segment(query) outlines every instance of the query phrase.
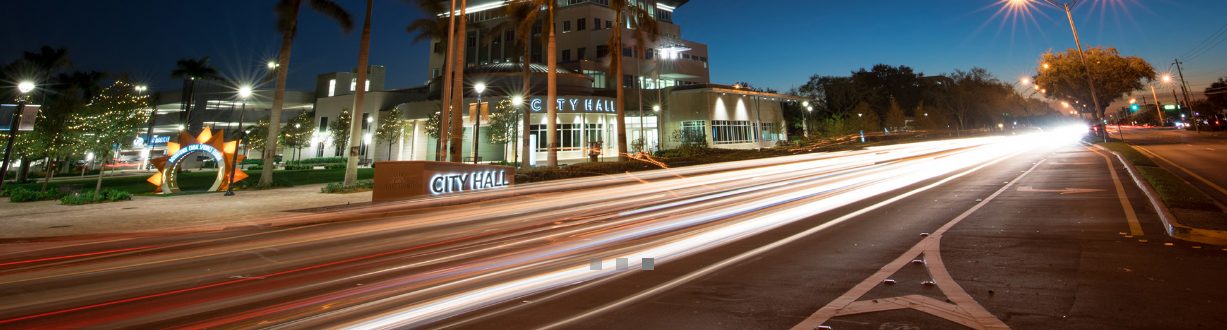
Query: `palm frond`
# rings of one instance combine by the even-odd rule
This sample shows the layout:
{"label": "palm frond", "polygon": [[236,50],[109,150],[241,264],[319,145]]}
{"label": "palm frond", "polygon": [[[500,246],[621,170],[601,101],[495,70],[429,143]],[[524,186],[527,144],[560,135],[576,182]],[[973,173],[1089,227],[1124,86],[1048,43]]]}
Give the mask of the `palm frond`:
{"label": "palm frond", "polygon": [[351,14],[333,0],[310,0],[309,5],[316,11],[331,18],[341,26],[343,31],[348,32],[353,29],[353,20]]}

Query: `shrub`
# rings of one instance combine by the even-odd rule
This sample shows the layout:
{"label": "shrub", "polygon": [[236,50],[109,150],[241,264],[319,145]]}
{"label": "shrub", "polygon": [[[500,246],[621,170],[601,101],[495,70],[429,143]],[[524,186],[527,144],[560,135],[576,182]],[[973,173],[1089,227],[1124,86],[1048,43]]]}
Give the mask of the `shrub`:
{"label": "shrub", "polygon": [[345,169],[347,165],[344,163],[335,163],[331,164],[328,164],[324,165],[326,170],[341,170]]}
{"label": "shrub", "polygon": [[59,192],[51,190],[40,191],[32,190],[21,187],[13,187],[5,190],[10,198],[10,202],[29,202],[49,200],[54,200],[60,198],[61,196]]}
{"label": "shrub", "polygon": [[342,183],[329,183],[321,188],[321,193],[351,193],[369,191],[373,189],[373,180],[369,179],[355,181],[354,185],[350,186],[346,186]]}
{"label": "shrub", "polygon": [[333,164],[337,163],[344,164],[348,161],[346,157],[322,157],[320,158],[314,158],[299,160],[290,161],[286,162],[287,166],[290,165],[322,165]]}
{"label": "shrub", "polygon": [[132,198],[129,192],[112,189],[103,189],[100,193],[96,194],[92,191],[85,192],[63,196],[60,200],[63,205],[80,205],[98,203],[122,201],[131,200]]}
{"label": "shrub", "polygon": [[293,165],[287,165],[285,166],[285,170],[293,171],[298,170],[310,170],[314,169],[314,165],[306,165],[297,164]]}

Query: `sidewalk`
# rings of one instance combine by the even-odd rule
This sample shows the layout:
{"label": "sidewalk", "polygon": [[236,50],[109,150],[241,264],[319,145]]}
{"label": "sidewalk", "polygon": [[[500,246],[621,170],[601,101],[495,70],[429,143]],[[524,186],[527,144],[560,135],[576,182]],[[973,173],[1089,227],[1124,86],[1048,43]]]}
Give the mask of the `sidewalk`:
{"label": "sidewalk", "polygon": [[225,196],[221,193],[207,193],[166,197],[150,196],[134,196],[132,201],[74,206],[62,205],[55,201],[15,203],[0,199],[0,239],[131,233],[197,228],[201,229],[240,226],[265,223],[268,218],[305,213],[321,208],[371,202],[371,192],[347,194],[325,194],[318,192],[323,185],[307,185],[295,187],[266,190],[237,191],[235,196]]}

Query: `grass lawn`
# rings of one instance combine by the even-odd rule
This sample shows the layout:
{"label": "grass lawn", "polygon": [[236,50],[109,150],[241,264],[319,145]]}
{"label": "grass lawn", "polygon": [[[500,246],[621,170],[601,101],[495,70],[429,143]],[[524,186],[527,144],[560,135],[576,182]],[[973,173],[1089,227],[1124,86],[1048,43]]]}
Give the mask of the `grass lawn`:
{"label": "grass lawn", "polygon": [[1098,144],[1121,154],[1121,156],[1131,163],[1138,169],[1139,173],[1155,190],[1166,205],[1170,208],[1174,208],[1209,211],[1219,211],[1217,205],[1207,196],[1202,192],[1171,172],[1159,166],[1151,159],[1147,157],[1126,143],[1118,142],[1108,142]]}
{"label": "grass lawn", "polygon": [[[274,172],[275,186],[286,186],[319,184],[342,181],[344,173],[344,169],[333,169],[331,170],[305,170],[285,171],[281,170]],[[136,194],[152,194],[154,186],[145,181],[149,176],[142,176],[104,177],[103,182],[103,188],[109,188]],[[180,187],[188,189],[180,194],[199,193],[190,189],[204,190],[216,179],[216,172],[193,172],[181,173],[178,178]],[[61,186],[79,186],[85,190],[92,190],[96,181],[96,177],[87,177],[79,180],[53,181],[49,184],[48,188],[54,190]],[[246,189],[258,182],[261,173],[253,170],[249,178],[236,184],[237,189]],[[372,168],[360,168],[358,172],[358,179],[372,179],[374,173]],[[39,190],[43,183],[39,182],[10,185],[34,190]]]}

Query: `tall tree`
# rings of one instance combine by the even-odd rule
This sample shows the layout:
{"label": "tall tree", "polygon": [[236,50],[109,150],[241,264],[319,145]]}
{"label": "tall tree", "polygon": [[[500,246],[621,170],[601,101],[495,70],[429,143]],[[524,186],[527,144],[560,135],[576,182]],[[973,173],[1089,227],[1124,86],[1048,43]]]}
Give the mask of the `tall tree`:
{"label": "tall tree", "polygon": [[880,117],[870,103],[866,101],[860,101],[855,107],[849,117],[856,122],[856,128],[863,131],[875,131],[880,129],[881,122]]}
{"label": "tall tree", "polygon": [[287,123],[286,127],[283,131],[282,140],[285,146],[295,150],[294,160],[301,159],[301,149],[305,148],[310,146],[311,140],[316,130],[315,115],[313,111],[301,111]]}
{"label": "tall tree", "polygon": [[274,163],[277,150],[277,144],[276,140],[280,132],[281,115],[283,110],[287,78],[292,46],[297,30],[299,14],[304,2],[308,3],[311,8],[334,20],[347,32],[351,30],[353,25],[351,15],[333,0],[279,0],[275,8],[277,16],[277,29],[282,35],[276,70],[276,87],[269,119],[270,126],[265,140],[273,142],[271,147],[266,147],[263,153],[264,162],[259,184],[262,188],[271,186],[273,182]]}
{"label": "tall tree", "polygon": [[208,56],[197,59],[190,58],[177,60],[176,66],[171,72],[171,78],[183,79],[183,85],[181,95],[182,109],[180,120],[182,126],[190,130],[194,129],[191,124],[196,86],[197,81],[211,81],[220,79],[220,75],[216,69],[209,64],[209,58]]}
{"label": "tall tree", "polygon": [[[136,93],[134,85],[119,80],[95,96],[83,111],[74,114],[70,120],[69,129],[74,141],[94,152],[104,165],[111,159],[111,151],[116,150],[132,141],[132,136],[136,135],[148,120],[149,112],[141,111],[147,103],[147,96]],[[105,171],[100,170],[96,181],[95,196],[100,192]]]}
{"label": "tall tree", "polygon": [[375,131],[375,138],[386,144],[388,149],[387,160],[391,160],[394,146],[404,133],[406,122],[403,111],[398,108],[394,108],[380,113]]}
{"label": "tall tree", "polygon": [[889,108],[886,114],[885,119],[884,126],[890,130],[895,131],[902,130],[906,124],[906,118],[899,104],[895,98],[891,96],[889,104]]}
{"label": "tall tree", "polygon": [[[371,21],[373,0],[367,0],[363,26],[361,34],[357,72],[357,81],[354,95],[353,116],[362,118],[365,97],[367,90],[370,42],[371,34]],[[353,186],[357,181],[357,170],[360,153],[361,138],[360,123],[356,121],[351,126],[350,146],[344,177],[343,186]]]}
{"label": "tall tree", "polygon": [[[627,129],[625,114],[626,102],[625,98],[623,56],[623,35],[629,31],[634,42],[631,55],[641,59],[649,39],[655,42],[658,32],[658,26],[654,18],[643,8],[637,5],[640,1],[630,0],[611,0],[608,5],[614,12],[614,24],[609,42],[610,54],[611,59],[610,66],[614,80],[614,87],[616,91],[616,103],[617,147],[619,160],[626,161],[628,156]],[[636,89],[641,89],[645,86],[639,86],[637,78],[636,83]],[[629,24],[633,29],[627,30]]]}
{"label": "tall tree", "polygon": [[349,109],[342,109],[336,120],[329,124],[329,131],[333,145],[338,154],[341,154],[349,144],[349,138],[351,134],[351,128],[352,116]]}
{"label": "tall tree", "polygon": [[545,103],[547,119],[547,166],[553,168],[558,166],[557,154],[558,148],[557,95],[557,52],[555,18],[555,14],[558,7],[558,1],[552,0],[512,0],[512,2],[522,2],[534,8],[540,8],[540,10],[534,10],[520,22],[520,29],[532,29],[538,19],[542,19],[544,23],[542,28],[546,42],[547,88]]}
{"label": "tall tree", "polygon": [[[454,50],[454,43],[450,34],[454,33],[451,25],[455,15],[445,15],[441,16],[437,14],[447,12],[448,8],[443,6],[444,2],[436,0],[406,0],[416,4],[427,17],[414,20],[406,28],[407,32],[415,35],[413,41],[416,42],[440,40],[432,46],[432,53],[443,55],[444,59],[442,65],[441,76],[432,78],[440,78],[440,102],[444,110],[440,118],[450,118],[450,88],[452,75],[449,73],[454,63],[448,59],[448,55]],[[446,129],[431,136],[436,138],[435,153],[435,161],[446,161],[445,154],[448,137]],[[453,12],[455,0],[451,0]],[[443,41],[449,42],[445,47]]]}
{"label": "tall tree", "polygon": [[[71,62],[66,49],[43,46],[36,52],[24,52],[19,59],[3,67],[3,76],[9,81],[33,80],[44,86],[53,86],[58,84],[53,78],[60,72],[71,67]],[[40,130],[36,129],[32,134],[19,134],[14,148],[15,158],[20,159],[20,167],[16,172],[16,182],[24,182],[26,178],[33,160],[43,154],[45,150],[40,143],[45,134],[39,134]],[[39,103],[47,103],[50,93],[43,93]],[[12,91],[6,90],[1,94],[7,99],[13,99],[17,95],[7,95]],[[38,116],[48,107],[44,105]],[[50,97],[58,96],[54,94]],[[36,117],[36,127],[38,122]]]}
{"label": "tall tree", "polygon": [[[531,55],[533,40],[537,37],[532,26],[537,25],[535,20],[532,25],[526,27],[521,23],[528,20],[539,8],[533,6],[531,2],[525,1],[517,1],[509,4],[507,11],[508,18],[504,27],[500,25],[496,30],[515,30],[516,48],[522,53],[520,61],[522,73],[522,85],[520,93],[522,102],[528,99],[533,94],[531,76]],[[523,113],[520,117],[524,131],[521,136],[520,145],[521,154],[519,160],[521,169],[527,170],[534,164],[530,164],[531,153],[536,151],[530,149],[530,135],[528,131],[531,126],[531,109],[520,104],[515,106],[522,107]]]}
{"label": "tall tree", "polygon": [[[1090,74],[1094,76],[1095,94],[1098,98],[1098,104],[1105,106],[1133,91],[1140,90],[1145,87],[1144,80],[1154,81],[1156,74],[1154,68],[1141,57],[1123,56],[1114,48],[1093,47],[1085,50],[1086,61]],[[1075,100],[1085,104],[1096,104],[1086,80],[1087,69],[1080,58],[1077,49],[1070,49],[1062,53],[1047,53],[1041,56],[1042,65],[1038,67],[1034,81],[1036,85],[1042,87],[1043,95],[1053,100]],[[1099,118],[1103,118],[1106,109],[1093,109]]]}

